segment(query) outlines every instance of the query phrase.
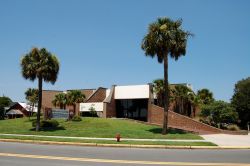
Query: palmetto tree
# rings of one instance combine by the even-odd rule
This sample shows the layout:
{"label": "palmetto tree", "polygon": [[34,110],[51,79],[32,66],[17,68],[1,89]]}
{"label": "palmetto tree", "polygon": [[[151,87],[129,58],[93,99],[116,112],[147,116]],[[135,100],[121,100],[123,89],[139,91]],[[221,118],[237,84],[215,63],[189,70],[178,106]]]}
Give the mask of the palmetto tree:
{"label": "palmetto tree", "polygon": [[153,88],[155,95],[156,93],[157,101],[157,105],[161,107],[165,106],[164,105],[164,80],[162,79],[157,79],[153,81]]}
{"label": "palmetto tree", "polygon": [[197,91],[197,95],[199,98],[202,104],[209,104],[213,102],[214,101],[213,94],[210,90],[209,92],[209,89],[202,89]]}
{"label": "palmetto tree", "polygon": [[173,97],[175,102],[178,107],[178,112],[182,114],[186,114],[185,106],[187,102],[191,103],[191,99],[193,99],[192,93],[194,92],[186,86],[182,85],[175,85],[173,89],[172,90],[172,97]]}
{"label": "palmetto tree", "polygon": [[58,60],[55,55],[53,55],[44,48],[40,49],[34,47],[31,51],[22,57],[21,62],[22,74],[24,78],[33,81],[37,79],[38,79],[38,88],[39,92],[38,97],[38,107],[37,116],[36,131],[40,131],[40,117],[42,98],[42,85],[43,81],[52,83],[53,84],[56,82],[59,70],[59,64]]}
{"label": "palmetto tree", "polygon": [[30,88],[29,87],[25,93],[26,99],[27,100],[32,104],[32,110],[30,115],[34,114],[33,113],[35,104],[38,102],[38,89]]}
{"label": "palmetto tree", "polygon": [[157,21],[156,21],[149,25],[148,32],[144,38],[143,39],[141,48],[145,51],[145,55],[153,57],[157,56],[159,64],[160,63],[164,62],[164,114],[163,127],[162,134],[166,134],[167,132],[168,115],[169,99],[168,75],[168,56],[177,60],[180,56],[184,56],[186,53],[186,48],[188,36],[191,35],[189,32],[183,30],[181,26],[182,24],[182,20],[180,20],[174,21],[168,18],[164,17],[165,18],[158,18]]}
{"label": "palmetto tree", "polygon": [[67,101],[68,105],[72,105],[74,110],[75,113],[75,111],[77,102],[78,103],[80,103],[84,101],[85,100],[85,96],[81,91],[77,90],[72,90],[68,92],[67,95]]}
{"label": "palmetto tree", "polygon": [[67,95],[64,93],[60,93],[54,96],[56,97],[52,100],[52,104],[55,106],[59,106],[61,110],[62,109],[66,109],[65,108],[67,104]]}
{"label": "palmetto tree", "polygon": [[192,92],[188,94],[188,100],[191,104],[191,110],[193,110],[193,117],[197,116],[196,115],[196,108],[199,107],[200,107],[201,101],[199,97],[200,96],[198,96],[193,92]]}
{"label": "palmetto tree", "polygon": [[193,91],[193,90],[184,85],[175,85],[171,92],[172,92],[172,96],[176,106],[177,110],[177,112],[186,115],[191,116],[193,110],[193,113],[195,113],[194,110],[198,105],[199,107],[200,101],[198,97]]}

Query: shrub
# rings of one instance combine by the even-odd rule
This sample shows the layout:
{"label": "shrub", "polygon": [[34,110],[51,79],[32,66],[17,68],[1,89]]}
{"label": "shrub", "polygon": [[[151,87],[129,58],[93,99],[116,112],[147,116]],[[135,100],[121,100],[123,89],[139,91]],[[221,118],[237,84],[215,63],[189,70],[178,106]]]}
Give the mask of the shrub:
{"label": "shrub", "polygon": [[236,123],[238,119],[238,115],[234,108],[233,107],[232,108],[230,104],[223,101],[216,101],[210,104],[202,106],[201,117],[207,121],[207,123],[217,127],[220,127],[222,123],[230,124],[231,123]]}
{"label": "shrub", "polygon": [[236,125],[229,125],[228,124],[227,129],[232,131],[236,131],[240,130],[238,126]]}
{"label": "shrub", "polygon": [[98,117],[97,114],[97,113],[94,107],[90,107],[89,110],[92,117]]}
{"label": "shrub", "polygon": [[[59,126],[59,122],[55,120],[42,120],[40,123],[40,127],[43,128],[55,128]],[[36,125],[36,120],[32,122],[32,126],[35,127]]]}
{"label": "shrub", "polygon": [[82,121],[82,118],[79,116],[74,116],[72,119],[72,121]]}

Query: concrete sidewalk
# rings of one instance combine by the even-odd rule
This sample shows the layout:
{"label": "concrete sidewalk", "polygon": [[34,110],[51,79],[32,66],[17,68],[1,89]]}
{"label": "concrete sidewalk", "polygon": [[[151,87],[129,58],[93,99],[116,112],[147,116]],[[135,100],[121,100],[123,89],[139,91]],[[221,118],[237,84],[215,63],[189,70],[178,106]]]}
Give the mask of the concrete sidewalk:
{"label": "concrete sidewalk", "polygon": [[[28,137],[45,138],[51,138],[68,139],[85,140],[111,140],[113,141],[117,139],[115,138],[104,138],[88,137],[75,137],[59,136],[52,136],[36,135],[31,135],[15,134],[0,134],[0,136],[6,136],[23,137]],[[127,138],[121,138],[121,140],[128,141],[143,141],[162,142],[209,142],[211,141],[203,140],[195,140],[179,139],[143,139]]]}
{"label": "concrete sidewalk", "polygon": [[207,141],[217,144],[219,146],[250,146],[250,135],[236,135],[220,134],[212,134],[208,135],[199,135],[201,136]]}

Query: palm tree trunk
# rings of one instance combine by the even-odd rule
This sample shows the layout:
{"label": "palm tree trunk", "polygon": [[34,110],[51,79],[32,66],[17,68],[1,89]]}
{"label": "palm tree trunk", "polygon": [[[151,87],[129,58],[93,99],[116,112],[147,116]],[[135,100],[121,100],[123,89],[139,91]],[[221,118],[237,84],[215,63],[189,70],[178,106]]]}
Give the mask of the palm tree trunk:
{"label": "palm tree trunk", "polygon": [[32,103],[32,107],[31,116],[32,116],[34,111],[35,103]]}
{"label": "palm tree trunk", "polygon": [[183,116],[184,112],[184,106],[183,97],[181,100],[181,113]]}
{"label": "palm tree trunk", "polygon": [[167,134],[168,122],[168,115],[169,99],[169,94],[168,79],[168,54],[165,54],[164,57],[164,112],[163,127],[162,133],[163,135]]}
{"label": "palm tree trunk", "polygon": [[39,131],[40,129],[40,116],[41,110],[42,96],[42,78],[43,77],[39,76],[38,81],[38,91],[39,89],[38,98],[38,105],[37,118],[36,127],[36,131]]}
{"label": "palm tree trunk", "polygon": [[73,104],[74,116],[76,115],[76,109],[75,111],[76,107],[76,104]]}

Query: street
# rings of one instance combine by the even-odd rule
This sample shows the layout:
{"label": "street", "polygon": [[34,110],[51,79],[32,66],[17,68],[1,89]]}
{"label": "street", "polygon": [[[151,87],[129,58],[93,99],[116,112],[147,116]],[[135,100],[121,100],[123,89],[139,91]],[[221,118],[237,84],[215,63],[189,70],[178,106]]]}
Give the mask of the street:
{"label": "street", "polygon": [[66,165],[75,166],[83,166],[85,165],[92,166],[125,165],[246,165],[250,166],[250,150],[204,150],[164,149],[150,149],[128,148],[119,148],[97,147],[72,146],[52,145],[24,144],[26,143],[8,143],[0,142],[0,166],[26,166],[30,165],[39,166],[60,166],[68,166]]}

